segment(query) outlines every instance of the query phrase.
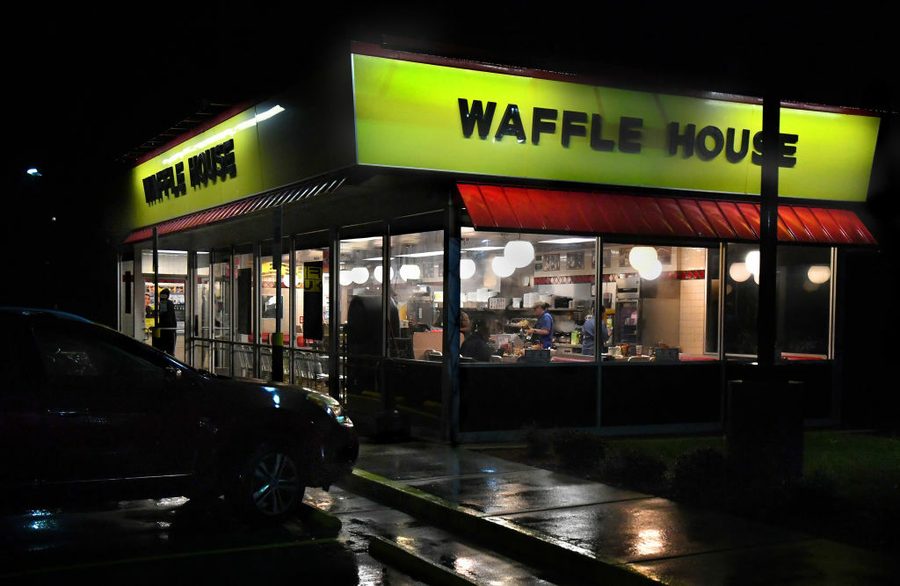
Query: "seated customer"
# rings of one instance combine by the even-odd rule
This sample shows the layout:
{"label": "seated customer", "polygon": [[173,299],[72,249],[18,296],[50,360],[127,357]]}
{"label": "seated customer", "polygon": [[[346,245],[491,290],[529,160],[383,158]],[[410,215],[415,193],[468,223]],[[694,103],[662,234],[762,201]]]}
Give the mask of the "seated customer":
{"label": "seated customer", "polygon": [[484,321],[476,320],[472,326],[471,334],[467,336],[460,349],[461,356],[473,359],[473,360],[486,362],[490,361],[490,356],[495,352],[489,341],[487,327]]}

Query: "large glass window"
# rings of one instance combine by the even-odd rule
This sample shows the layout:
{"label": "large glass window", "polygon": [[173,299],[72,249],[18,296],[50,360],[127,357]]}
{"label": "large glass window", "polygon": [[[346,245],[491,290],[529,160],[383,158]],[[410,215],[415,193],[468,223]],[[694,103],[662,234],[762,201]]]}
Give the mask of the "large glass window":
{"label": "large glass window", "polygon": [[830,248],[818,248],[779,246],[777,257],[778,261],[776,312],[776,355],[784,360],[823,359],[828,358],[832,265]]}
{"label": "large glass window", "polygon": [[194,287],[193,291],[194,297],[193,308],[192,335],[194,339],[192,345],[193,350],[192,363],[196,368],[210,369],[209,359],[211,351],[210,341],[213,333],[210,318],[212,314],[211,277],[210,266],[211,262],[210,253],[205,251],[196,252],[196,266],[194,276]]}
{"label": "large glass window", "polygon": [[326,391],[328,383],[328,372],[330,277],[328,248],[315,248],[296,251],[294,255],[294,273],[295,277],[293,333],[291,342],[293,347],[293,376],[296,383]]}
{"label": "large glass window", "polygon": [[240,254],[236,254],[233,259],[235,276],[234,283],[234,311],[235,325],[234,332],[235,342],[239,342],[233,349],[235,364],[234,372],[236,376],[256,377],[255,348],[252,344],[258,341],[258,336],[254,330],[255,295],[254,290],[255,277],[254,272],[254,256],[252,251]]}
{"label": "large glass window", "polygon": [[[461,286],[461,355],[463,361],[506,363],[526,362],[535,363],[594,361],[594,349],[600,341],[602,328],[593,323],[597,238],[509,233],[494,233],[463,229],[460,266]],[[583,343],[591,331],[596,332],[587,345]]]}
{"label": "large glass window", "polygon": [[226,252],[213,252],[211,268],[213,283],[213,325],[214,348],[213,355],[213,372],[220,374],[231,374],[231,336],[233,309],[232,267],[230,254]]}
{"label": "large glass window", "polygon": [[[442,357],[443,261],[443,231],[428,232],[395,236],[391,238],[391,265],[389,274],[392,305],[396,306],[399,322],[398,327],[390,334],[389,356],[429,361]],[[376,280],[382,277],[381,262],[372,262]]]}
{"label": "large glass window", "polygon": [[[290,283],[290,255],[286,253],[281,255],[281,279],[278,281],[272,255],[263,255],[267,251],[271,251],[272,243],[265,243],[261,246],[260,263],[260,297],[259,301],[260,313],[260,378],[268,378],[272,377],[272,347],[274,343],[272,339],[278,325],[277,302],[281,298],[280,330],[284,347],[288,347],[288,342],[290,334],[290,310],[288,294]],[[288,249],[289,243],[285,242],[282,249]]]}
{"label": "large glass window", "polygon": [[[377,236],[341,240],[340,244],[338,273],[340,297],[339,304],[343,336],[341,343],[341,353],[346,363],[342,379],[348,392],[358,394],[377,391],[377,368],[382,356],[383,332],[383,321],[381,291],[383,276],[375,271],[382,259],[383,237]],[[391,307],[392,324],[398,321],[396,306]]]}
{"label": "large glass window", "polygon": [[[824,359],[828,357],[832,266],[830,248],[787,246],[779,246],[777,250],[776,297],[776,358],[783,360]],[[757,359],[757,329],[759,254],[757,246],[748,244],[728,244],[727,251],[728,275],[725,300],[725,351],[733,358]]]}
{"label": "large glass window", "polygon": [[661,246],[642,246],[626,244],[604,243],[603,281],[602,294],[610,335],[609,358],[617,361],[638,362],[654,361],[659,362],[716,360],[715,343],[710,343],[711,329],[706,326],[710,316],[709,306],[718,302],[711,295],[709,265],[718,263],[717,248]]}

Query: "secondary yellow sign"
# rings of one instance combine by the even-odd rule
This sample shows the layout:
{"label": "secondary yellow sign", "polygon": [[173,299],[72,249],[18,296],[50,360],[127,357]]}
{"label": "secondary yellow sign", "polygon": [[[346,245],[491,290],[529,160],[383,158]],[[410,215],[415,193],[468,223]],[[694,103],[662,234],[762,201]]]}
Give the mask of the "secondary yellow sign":
{"label": "secondary yellow sign", "polygon": [[[358,164],[436,170],[482,175],[743,194],[760,194],[762,105],[631,91],[353,54],[353,74]],[[874,116],[785,108],[781,110],[781,134],[779,194],[786,197],[855,201],[866,200],[880,119]]]}
{"label": "secondary yellow sign", "polygon": [[265,188],[260,167],[261,151],[257,125],[285,110],[279,106],[263,110],[256,105],[135,167],[131,173],[128,212],[125,222],[130,227],[147,226],[197,211],[213,207],[259,192]]}

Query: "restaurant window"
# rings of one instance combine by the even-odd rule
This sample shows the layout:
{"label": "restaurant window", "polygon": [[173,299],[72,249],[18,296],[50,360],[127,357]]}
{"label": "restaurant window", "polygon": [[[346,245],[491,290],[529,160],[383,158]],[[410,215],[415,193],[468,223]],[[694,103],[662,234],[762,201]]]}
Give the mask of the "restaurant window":
{"label": "restaurant window", "polygon": [[213,313],[212,309],[210,264],[211,260],[209,251],[198,251],[195,256],[194,285],[193,295],[194,293],[192,332],[193,339],[192,348],[193,353],[191,364],[197,368],[211,369],[210,365],[212,330],[210,319]]}
{"label": "restaurant window", "polygon": [[[339,306],[342,328],[340,351],[345,363],[344,382],[347,392],[357,394],[377,391],[378,366],[383,355],[383,323],[381,289],[382,284],[373,273],[373,269],[382,258],[383,237],[376,236],[346,239],[340,242],[338,275],[339,283]],[[392,319],[396,323],[396,309],[394,305]]]}
{"label": "restaurant window", "polygon": [[256,355],[255,348],[251,345],[258,341],[254,323],[255,306],[254,301],[254,254],[249,253],[237,254],[233,257],[234,269],[234,308],[233,315],[235,322],[234,336],[237,343],[233,349],[235,365],[234,371],[237,376],[256,377]]}
{"label": "restaurant window", "polygon": [[[777,250],[776,285],[776,360],[798,360],[825,359],[828,355],[830,316],[832,265],[830,248],[790,246],[779,246]],[[743,244],[729,244],[728,249],[728,284],[726,288],[725,321],[726,352],[732,357],[757,358],[757,324],[759,257],[758,246]]]}
{"label": "restaurant window", "polygon": [[778,269],[776,284],[777,293],[776,306],[776,355],[782,360],[826,359],[828,355],[829,328],[831,295],[832,259],[830,248],[787,246],[779,246],[777,255]]}
{"label": "restaurant window", "polygon": [[[290,308],[288,295],[290,283],[290,254],[281,254],[281,278],[279,283],[273,260],[273,255],[260,255],[260,300],[260,378],[267,378],[272,377],[272,348],[274,344],[273,337],[280,318],[280,330],[284,347],[289,346],[288,342],[290,333]],[[271,251],[273,243],[267,242],[261,245],[261,252]],[[282,305],[280,317],[277,311],[278,296]],[[290,246],[286,241],[281,248],[286,249]]]}
{"label": "restaurant window", "polygon": [[[391,240],[391,260],[389,274],[391,303],[397,308],[398,326],[389,336],[389,356],[421,360],[440,360],[442,353],[443,329],[442,325],[443,305],[443,231],[426,232],[393,236]],[[381,261],[370,261],[374,278],[379,281],[383,278]]]}
{"label": "restaurant window", "polygon": [[329,298],[330,284],[328,247],[297,250],[294,254],[294,274],[295,278],[293,332],[291,342],[293,348],[293,379],[295,383],[315,388],[321,391],[327,391],[329,371]]}
{"label": "restaurant window", "polygon": [[716,360],[717,356],[707,323],[710,318],[709,306],[718,302],[711,294],[709,265],[718,263],[716,249],[703,247],[652,246],[604,243],[602,297],[609,333],[608,358],[617,362],[667,362]]}
{"label": "restaurant window", "polygon": [[[586,324],[586,319],[592,319],[594,303],[597,238],[559,235],[481,232],[471,229],[463,229],[460,266],[461,290],[461,358],[462,362],[515,363],[588,362],[594,361],[594,352],[583,344],[585,324],[590,332],[593,323]],[[598,344],[600,328],[596,328]]]}
{"label": "restaurant window", "polygon": [[231,333],[233,322],[233,296],[231,255],[227,252],[214,251],[211,256],[211,269],[213,282],[212,301],[212,328],[214,341],[213,346],[213,372],[226,375],[231,374]]}

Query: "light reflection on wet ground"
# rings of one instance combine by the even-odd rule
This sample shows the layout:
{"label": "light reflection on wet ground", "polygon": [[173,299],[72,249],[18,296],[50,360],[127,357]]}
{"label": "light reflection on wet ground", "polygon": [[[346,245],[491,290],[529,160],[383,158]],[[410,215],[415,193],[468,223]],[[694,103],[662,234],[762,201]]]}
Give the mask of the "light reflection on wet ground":
{"label": "light reflection on wet ground", "polygon": [[[195,508],[185,498],[114,502],[99,506],[50,508],[3,512],[0,516],[0,584],[37,583],[57,584],[69,581],[119,580],[130,583],[152,584],[189,578],[206,583],[250,583],[260,581],[277,584],[319,583],[324,584],[412,584],[419,583],[372,558],[367,554],[367,542],[352,536],[339,535],[337,539],[317,536],[315,530],[296,519],[270,527],[251,526],[235,518],[221,502],[210,510]],[[314,501],[334,502],[334,497],[323,491],[310,491]]]}

